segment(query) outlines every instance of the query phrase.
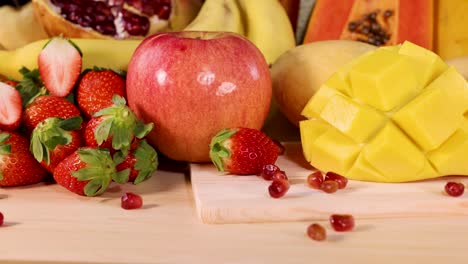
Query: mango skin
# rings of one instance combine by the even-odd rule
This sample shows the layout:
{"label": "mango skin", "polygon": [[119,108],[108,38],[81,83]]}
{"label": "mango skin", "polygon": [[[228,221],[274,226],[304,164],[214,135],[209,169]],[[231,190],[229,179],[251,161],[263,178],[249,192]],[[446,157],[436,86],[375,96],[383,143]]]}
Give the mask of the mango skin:
{"label": "mango skin", "polygon": [[361,56],[339,70],[328,79],[308,102],[301,113],[308,119],[300,122],[301,141],[305,158],[316,168],[324,172],[332,171],[354,180],[381,182],[408,182],[450,175],[468,175],[468,83],[454,67],[449,67],[439,56],[412,43],[406,42],[398,46],[380,48],[373,52]]}
{"label": "mango skin", "polygon": [[273,84],[273,90],[274,98],[280,110],[294,126],[298,126],[300,120],[305,119],[300,113],[308,101],[328,78],[341,67],[365,53],[375,50],[375,46],[356,41],[342,40],[330,40],[310,43],[298,46],[282,54],[274,63],[271,68],[271,73]]}

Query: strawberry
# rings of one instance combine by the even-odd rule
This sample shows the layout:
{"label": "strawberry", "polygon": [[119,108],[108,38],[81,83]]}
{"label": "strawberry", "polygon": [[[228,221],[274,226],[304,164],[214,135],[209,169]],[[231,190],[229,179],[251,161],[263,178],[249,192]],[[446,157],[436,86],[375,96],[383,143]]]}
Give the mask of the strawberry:
{"label": "strawberry", "polygon": [[108,148],[113,151],[116,150],[121,150],[128,151],[132,142],[135,137],[140,139],[147,135],[151,131],[153,127],[152,123],[146,125],[139,121],[135,115],[127,105],[125,99],[117,95],[113,95],[113,105],[103,109],[94,114],[93,118],[90,119],[85,129],[85,145],[93,147],[101,147]]}
{"label": "strawberry", "polygon": [[81,117],[73,117],[66,119],[51,117],[38,124],[32,133],[30,148],[36,160],[40,162],[42,166],[52,173],[59,162],[78,149],[82,144],[82,140],[81,133],[79,129],[81,125]]}
{"label": "strawberry", "polygon": [[120,151],[113,156],[117,171],[129,170],[130,172],[128,181],[134,182],[134,184],[139,184],[145,180],[149,179],[156,170],[158,166],[158,156],[156,150],[147,143],[146,140],[138,140],[133,143],[129,153],[127,155]]}
{"label": "strawberry", "polygon": [[19,186],[33,184],[41,182],[47,174],[47,171],[37,162],[29,151],[29,143],[28,139],[15,132],[0,132],[0,186],[4,187],[9,186]]}
{"label": "strawberry", "polygon": [[113,95],[117,94],[125,98],[125,78],[120,74],[111,70],[95,68],[95,69],[84,72],[78,84],[76,92],[77,102],[78,106],[86,117],[91,118],[93,114],[100,110],[108,107],[113,104],[112,99]]}
{"label": "strawberry", "polygon": [[28,132],[32,132],[32,131],[36,126],[47,118],[54,117],[66,119],[71,117],[80,116],[80,112],[78,108],[73,104],[65,99],[60,97],[49,95],[43,95],[34,99],[31,104],[26,107],[23,112],[23,124],[26,128]]}
{"label": "strawberry", "polygon": [[16,129],[20,126],[21,121],[22,109],[22,101],[20,93],[13,87],[5,83],[0,82],[0,129],[6,130],[8,131],[12,131]]}
{"label": "strawberry", "polygon": [[50,94],[60,97],[64,97],[71,93],[72,90],[80,75],[82,66],[82,54],[78,47],[70,40],[60,37],[55,37],[50,40],[41,51],[38,58],[38,66],[40,74],[46,88]]}
{"label": "strawberry", "polygon": [[53,175],[56,182],[70,191],[83,196],[95,196],[104,193],[112,180],[119,183],[124,183],[128,181],[128,171],[117,172],[109,151],[103,149],[84,147],[78,149],[59,163],[55,169]]}
{"label": "strawberry", "polygon": [[279,149],[275,142],[262,132],[260,130],[247,128],[235,128],[231,129],[223,129],[213,138],[210,144],[210,158],[219,171],[226,171],[233,174],[243,175],[256,174],[260,173],[264,165],[269,164],[274,164],[279,154]]}

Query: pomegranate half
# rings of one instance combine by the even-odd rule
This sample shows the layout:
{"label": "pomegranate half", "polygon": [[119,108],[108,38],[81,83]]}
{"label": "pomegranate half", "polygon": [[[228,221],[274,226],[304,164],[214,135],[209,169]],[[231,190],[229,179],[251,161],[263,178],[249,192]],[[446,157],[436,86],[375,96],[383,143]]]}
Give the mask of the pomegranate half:
{"label": "pomegranate half", "polygon": [[88,38],[140,39],[157,32],[170,31],[177,31],[181,30],[193,20],[198,13],[204,0],[32,0],[34,8],[35,16],[49,36],[63,35],[65,37]]}

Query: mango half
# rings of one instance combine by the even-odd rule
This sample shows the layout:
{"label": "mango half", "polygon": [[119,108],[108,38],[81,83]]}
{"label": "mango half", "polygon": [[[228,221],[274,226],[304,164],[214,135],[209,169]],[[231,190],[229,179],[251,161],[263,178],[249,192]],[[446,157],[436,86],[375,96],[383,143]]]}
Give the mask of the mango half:
{"label": "mango half", "polygon": [[453,67],[449,67],[441,58],[432,52],[409,42],[397,46],[383,47],[359,57],[332,75],[308,102],[301,113],[308,119],[300,122],[301,142],[305,158],[316,168],[325,172],[331,171],[355,180],[382,182],[407,182],[449,175],[468,175],[468,83]]}

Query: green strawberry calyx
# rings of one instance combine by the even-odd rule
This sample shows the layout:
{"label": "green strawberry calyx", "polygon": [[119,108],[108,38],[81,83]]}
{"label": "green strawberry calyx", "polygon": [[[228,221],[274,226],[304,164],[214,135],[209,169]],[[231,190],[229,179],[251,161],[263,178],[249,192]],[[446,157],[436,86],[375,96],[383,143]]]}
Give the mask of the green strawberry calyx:
{"label": "green strawberry calyx", "polygon": [[112,180],[118,183],[125,183],[128,181],[130,170],[124,170],[117,173],[114,161],[113,161],[109,151],[105,149],[93,148],[85,148],[77,149],[77,154],[82,162],[86,163],[86,167],[80,169],[71,173],[71,175],[80,181],[89,181],[84,188],[84,192],[86,196],[96,196],[105,192]]}
{"label": "green strawberry calyx", "polygon": [[116,150],[128,150],[133,139],[135,137],[140,139],[144,137],[152,130],[154,126],[152,123],[146,124],[141,122],[126,104],[125,98],[115,94],[112,99],[114,105],[103,109],[95,113],[93,117],[102,117],[103,121],[99,123],[94,131],[94,136],[99,146],[110,137],[112,137],[112,147]]}
{"label": "green strawberry calyx", "polygon": [[[134,167],[134,170],[138,171],[137,177],[134,181],[135,186],[136,185],[150,178],[157,169],[159,164],[158,161],[158,156],[156,150],[144,140],[138,141],[138,147],[134,150],[133,155],[135,156],[136,160]],[[126,155],[122,152],[117,152],[114,156],[114,163],[117,165],[121,163],[125,160]]]}
{"label": "green strawberry calyx", "polygon": [[70,133],[70,131],[79,129],[82,122],[82,117],[77,116],[66,119],[58,118],[54,117],[48,118],[43,121],[36,126],[31,135],[30,149],[33,155],[38,162],[44,161],[47,165],[50,164],[50,151],[55,149],[59,145],[65,145],[69,144],[72,140],[72,136]]}
{"label": "green strawberry calyx", "polygon": [[[7,144],[6,142],[10,137],[11,135],[8,133],[0,133],[0,155],[7,155],[11,153],[11,144]],[[0,180],[3,180],[3,174],[1,169],[0,172]]]}
{"label": "green strawberry calyx", "polygon": [[224,164],[224,160],[229,158],[231,155],[228,144],[228,140],[238,131],[235,129],[223,129],[217,133],[212,139],[209,147],[210,149],[209,155],[211,160],[216,167],[218,171],[223,172],[225,171]]}

